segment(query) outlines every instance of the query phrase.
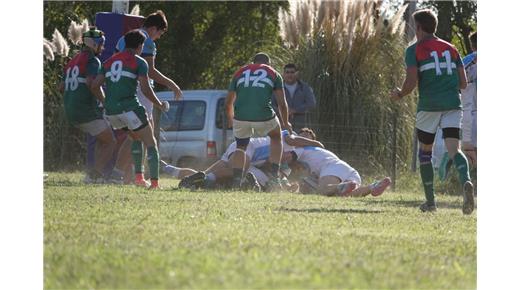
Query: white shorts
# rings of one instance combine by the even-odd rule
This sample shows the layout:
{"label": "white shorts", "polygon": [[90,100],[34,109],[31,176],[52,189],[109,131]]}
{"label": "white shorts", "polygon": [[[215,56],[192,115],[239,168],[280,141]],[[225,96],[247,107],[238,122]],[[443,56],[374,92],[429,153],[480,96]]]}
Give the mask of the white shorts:
{"label": "white shorts", "polygon": [[[130,130],[134,131],[138,129],[142,128],[148,125],[148,120],[147,116],[144,112],[144,108],[140,107],[138,109],[120,114],[112,115],[108,115],[106,116],[108,120],[114,129],[120,129],[127,128]],[[138,116],[135,111],[140,111],[138,112],[141,117]]]}
{"label": "white shorts", "polygon": [[153,112],[153,104],[149,99],[145,97],[141,90],[140,85],[138,85],[137,90],[137,96],[140,103],[145,109],[146,112],[149,119],[152,120]]}
{"label": "white shorts", "polygon": [[[236,150],[236,142],[232,142],[234,143],[230,144],[224,154],[222,155],[221,160],[225,162],[229,162],[230,160],[231,154],[233,154]],[[248,144],[248,147],[246,151],[246,155],[251,161],[253,154],[254,150],[254,146],[249,146]]]}
{"label": "white shorts", "polygon": [[275,116],[272,120],[257,122],[245,121],[233,120],[233,133],[235,138],[241,138],[239,139],[254,137],[262,137],[267,136],[269,132],[276,128],[280,126],[279,119]]}
{"label": "white shorts", "polygon": [[82,123],[75,126],[79,128],[79,129],[93,136],[97,136],[105,130],[109,128],[110,128],[110,126],[107,120],[103,119],[96,119],[90,122]]}
{"label": "white shorts", "polygon": [[254,166],[250,166],[248,170],[250,173],[254,174],[258,182],[261,186],[265,186],[269,180],[269,177],[261,170]]}
{"label": "white shorts", "polygon": [[431,112],[422,111],[418,112],[416,118],[416,128],[422,131],[433,134],[437,132],[437,127],[444,128],[461,128],[462,120],[462,110],[453,110],[449,111]]}
{"label": "white shorts", "polygon": [[344,161],[341,160],[336,162],[325,165],[321,168],[319,177],[321,178],[325,176],[334,176],[339,178],[342,182],[351,181],[355,182],[359,185],[361,185],[361,178],[358,172]]}

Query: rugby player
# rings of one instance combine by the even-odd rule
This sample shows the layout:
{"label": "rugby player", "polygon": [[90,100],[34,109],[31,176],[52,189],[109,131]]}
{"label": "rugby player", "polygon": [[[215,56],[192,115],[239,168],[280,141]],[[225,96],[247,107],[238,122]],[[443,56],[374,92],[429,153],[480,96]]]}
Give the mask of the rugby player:
{"label": "rugby player", "polygon": [[107,117],[109,121],[114,129],[126,129],[132,132],[133,138],[137,138],[147,146],[148,164],[150,174],[151,186],[144,178],[142,160],[142,154],[132,154],[134,160],[135,180],[135,184],[139,186],[144,186],[153,189],[159,188],[159,156],[157,148],[157,144],[152,132],[145,109],[138,100],[136,94],[138,80],[144,94],[152,103],[163,111],[168,110],[169,105],[166,101],[160,102],[151,88],[149,84],[148,75],[148,63],[140,56],[146,36],[139,30],[133,30],[125,34],[125,49],[121,52],[115,54],[104,62],[102,73],[98,75],[95,81],[96,86],[99,87],[106,81],[106,95],[105,108]]}
{"label": "rugby player", "polygon": [[405,53],[406,71],[406,77],[401,89],[397,88],[390,93],[390,99],[398,100],[411,93],[418,84],[419,90],[419,97],[417,109],[416,124],[417,135],[420,143],[419,154],[421,179],[423,184],[426,200],[419,208],[424,212],[431,212],[437,210],[434,193],[434,172],[432,162],[432,149],[437,129],[441,128],[444,141],[449,156],[459,174],[459,179],[462,189],[463,201],[462,210],[463,214],[471,214],[474,209],[474,187],[471,181],[470,176],[468,161],[461,149],[460,135],[462,119],[462,111],[460,91],[467,87],[467,79],[462,60],[459,53],[454,45],[439,38],[435,34],[437,26],[437,16],[429,9],[417,10],[413,15],[415,23],[417,41],[407,48]]}

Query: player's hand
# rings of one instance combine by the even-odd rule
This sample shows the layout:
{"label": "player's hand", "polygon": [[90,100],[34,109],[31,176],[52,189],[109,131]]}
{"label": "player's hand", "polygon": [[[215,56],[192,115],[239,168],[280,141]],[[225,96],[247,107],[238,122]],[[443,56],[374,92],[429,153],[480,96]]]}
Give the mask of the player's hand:
{"label": "player's hand", "polygon": [[402,98],[401,95],[401,90],[399,88],[395,88],[390,94],[390,99],[394,101],[397,101],[401,99]]}
{"label": "player's hand", "polygon": [[286,130],[290,133],[288,134],[292,134],[293,133],[292,128],[292,124],[289,122],[285,123],[287,124],[282,125],[282,129],[285,130]]}
{"label": "player's hand", "polygon": [[161,111],[164,112],[168,112],[170,108],[169,102],[167,101],[162,101],[161,104]]}
{"label": "player's hand", "polygon": [[174,93],[174,99],[178,101],[178,100],[182,99],[183,95],[182,90],[177,86],[175,86],[172,90]]}
{"label": "player's hand", "polygon": [[233,124],[233,116],[228,116],[227,119],[227,128],[230,129],[232,128]]}

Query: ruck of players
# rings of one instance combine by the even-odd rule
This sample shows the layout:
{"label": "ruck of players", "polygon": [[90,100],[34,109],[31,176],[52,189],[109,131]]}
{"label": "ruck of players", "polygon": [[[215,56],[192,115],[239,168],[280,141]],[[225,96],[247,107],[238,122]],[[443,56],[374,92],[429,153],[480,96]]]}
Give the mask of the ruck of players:
{"label": "ruck of players", "polygon": [[[141,28],[128,31],[116,43],[115,53],[103,62],[98,58],[107,43],[105,33],[94,26],[82,34],[82,50],[65,65],[61,87],[64,93],[64,107],[68,121],[80,130],[95,137],[94,165],[87,170],[84,182],[138,186],[151,190],[172,190],[160,185],[159,177],[178,179],[178,188],[195,192],[199,190],[230,190],[295,194],[317,194],[325,196],[364,197],[378,197],[384,194],[390,194],[391,178],[381,173],[380,178],[369,183],[364,182],[358,171],[349,164],[349,157],[340,158],[319,139],[320,132],[311,127],[302,127],[307,109],[316,105],[312,91],[305,83],[292,79],[286,87],[283,82],[296,72],[297,66],[290,63],[283,68],[284,78],[272,62],[273,55],[261,51],[252,52],[250,59],[230,75],[224,107],[227,125],[232,129],[234,140],[216,162],[203,170],[177,166],[161,158],[154,130],[155,126],[152,111],[168,112],[171,104],[167,101],[160,101],[154,90],[154,83],[159,83],[173,93],[172,100],[183,100],[183,91],[173,80],[176,76],[166,76],[155,67],[161,60],[156,43],[168,29],[168,20],[161,10],[147,16]],[[418,155],[420,176],[426,200],[419,208],[423,213],[437,211],[434,183],[435,170],[432,160],[434,142],[442,142],[447,153],[439,171],[446,171],[449,163],[458,176],[463,214],[471,214],[475,208],[474,187],[470,175],[470,166],[476,165],[476,113],[476,76],[476,33],[472,35],[475,53],[464,60],[454,45],[436,37],[437,17],[430,9],[417,10],[413,15],[416,40],[406,50],[405,59],[404,82],[388,94],[390,99],[398,102],[418,88],[418,100],[415,128],[419,144]],[[294,97],[309,100],[309,107],[297,108],[293,101]],[[116,147],[116,132],[123,132],[125,140]],[[298,120],[298,127],[294,127],[290,120]],[[465,110],[466,106],[473,106],[474,110]]]}

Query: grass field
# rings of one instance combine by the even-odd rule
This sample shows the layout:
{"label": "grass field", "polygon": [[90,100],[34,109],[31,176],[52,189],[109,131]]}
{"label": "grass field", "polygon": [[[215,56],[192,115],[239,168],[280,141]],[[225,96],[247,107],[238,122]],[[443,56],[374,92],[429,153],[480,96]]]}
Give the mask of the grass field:
{"label": "grass field", "polygon": [[81,183],[81,173],[50,173],[44,188],[44,285],[45,289],[138,288],[271,288],[458,289],[476,288],[477,259],[476,254],[476,212],[469,216],[462,216],[460,196],[438,196],[439,210],[435,213],[421,213],[417,208],[424,198],[420,188],[386,193],[378,198],[333,198],[285,193],[211,192],[179,190],[170,189],[178,182],[162,179],[163,190],[151,192],[131,186],[86,186]]}

